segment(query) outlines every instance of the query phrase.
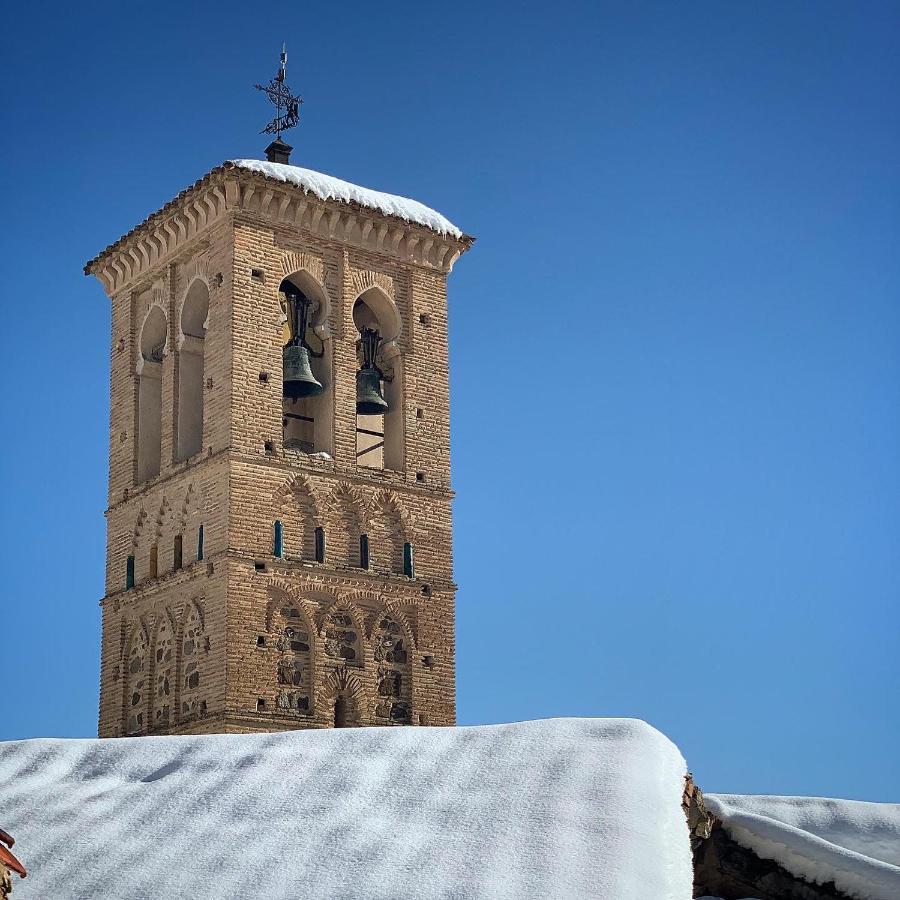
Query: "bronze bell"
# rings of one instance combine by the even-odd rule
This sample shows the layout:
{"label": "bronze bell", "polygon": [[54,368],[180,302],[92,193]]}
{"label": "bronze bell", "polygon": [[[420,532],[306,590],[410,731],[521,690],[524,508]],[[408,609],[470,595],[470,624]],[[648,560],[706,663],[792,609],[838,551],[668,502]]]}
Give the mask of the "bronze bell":
{"label": "bronze bell", "polygon": [[294,399],[319,395],[324,391],[324,387],[315,377],[312,371],[310,361],[310,351],[305,339],[310,302],[306,296],[290,285],[285,292],[290,314],[291,340],[283,349],[283,393],[286,398]]}
{"label": "bronze bell", "polygon": [[364,367],[356,373],[357,395],[356,409],[358,415],[383,415],[388,409],[388,405],[381,392],[381,377],[377,369]]}
{"label": "bronze bell", "polygon": [[285,397],[293,399],[319,395],[324,391],[324,387],[315,377],[311,369],[309,350],[305,345],[292,343],[287,345],[283,348],[283,393]]}
{"label": "bronze bell", "polygon": [[381,382],[383,374],[375,363],[375,359],[380,339],[378,332],[370,328],[365,328],[362,333],[363,365],[356,373],[357,395],[356,409],[358,415],[383,415],[389,408],[381,389]]}

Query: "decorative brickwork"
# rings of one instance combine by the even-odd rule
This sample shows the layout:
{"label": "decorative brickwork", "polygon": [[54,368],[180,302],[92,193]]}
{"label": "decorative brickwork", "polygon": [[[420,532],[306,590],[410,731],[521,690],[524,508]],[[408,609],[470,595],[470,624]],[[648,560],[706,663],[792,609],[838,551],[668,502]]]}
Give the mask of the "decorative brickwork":
{"label": "decorative brickwork", "polygon": [[[446,280],[455,259],[472,244],[354,204],[320,200],[294,186],[226,165],[209,174],[89,264],[112,300],[110,462],[106,591],[103,601],[100,735],[230,732],[372,724],[454,724],[454,585],[452,580]],[[286,316],[278,288],[286,278],[314,300],[309,327],[323,349],[325,393],[317,401],[315,440],[328,450],[313,453],[286,439],[281,370]],[[355,400],[359,329],[353,310],[360,299],[382,330],[381,358],[394,379],[385,388],[392,409],[384,419],[384,449],[373,468],[359,463]],[[282,544],[276,556],[276,521]]]}

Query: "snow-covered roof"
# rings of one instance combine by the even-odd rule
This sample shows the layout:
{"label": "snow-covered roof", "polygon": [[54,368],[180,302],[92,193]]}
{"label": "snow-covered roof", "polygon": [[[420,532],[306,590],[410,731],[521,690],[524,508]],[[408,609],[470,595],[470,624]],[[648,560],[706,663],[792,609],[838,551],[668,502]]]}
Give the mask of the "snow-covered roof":
{"label": "snow-covered roof", "polygon": [[298,186],[324,200],[334,199],[344,202],[355,202],[362,206],[424,226],[442,234],[460,238],[463,234],[461,230],[441,214],[415,200],[362,187],[346,181],[308,169],[292,165],[249,159],[236,159],[229,161],[236,167],[256,172],[273,179]]}
{"label": "snow-covered roof", "polygon": [[793,874],[812,882],[822,884],[833,881],[838,889],[862,900],[897,900],[900,896],[900,804],[894,804],[805,797],[718,795],[705,794],[704,798],[710,811],[723,821],[723,826],[735,841],[752,850],[760,857],[773,860]]}
{"label": "snow-covered roof", "polygon": [[692,870],[688,834],[681,805],[685,764],[677,748],[663,735],[639,720],[557,719],[506,725],[451,728],[410,727],[323,730],[262,734],[81,740],[34,740],[0,743],[0,810],[30,874],[14,888],[17,900],[31,898],[170,897],[367,898],[605,898],[611,900],[685,900],[691,896]]}

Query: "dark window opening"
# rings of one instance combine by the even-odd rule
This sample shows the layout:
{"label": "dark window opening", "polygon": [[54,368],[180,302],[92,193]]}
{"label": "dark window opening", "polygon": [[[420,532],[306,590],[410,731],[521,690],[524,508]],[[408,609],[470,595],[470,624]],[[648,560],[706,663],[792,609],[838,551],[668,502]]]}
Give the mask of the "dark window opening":
{"label": "dark window opening", "polygon": [[367,534],[360,534],[360,567],[364,569],[369,569],[369,539]]}
{"label": "dark window opening", "polygon": [[414,576],[414,553],[412,544],[409,542],[405,542],[403,548],[403,573],[406,577],[413,578]]}
{"label": "dark window opening", "polygon": [[254,561],[254,567],[255,571],[260,572],[264,572],[267,570],[265,561]]}
{"label": "dark window opening", "polygon": [[325,560],[326,546],[325,532],[323,527],[320,526],[315,528],[315,560],[319,563],[324,563]]}
{"label": "dark window opening", "polygon": [[135,558],[132,554],[127,557],[126,568],[126,590],[135,587]]}
{"label": "dark window opening", "polygon": [[183,567],[183,535],[179,534],[174,537],[173,569],[177,571]]}
{"label": "dark window opening", "polygon": [[258,698],[256,705],[256,710],[259,712],[265,710],[266,704],[265,700],[262,698]]}
{"label": "dark window opening", "polygon": [[347,727],[347,714],[346,701],[342,695],[336,699],[334,710],[334,728],[342,728]]}
{"label": "dark window opening", "polygon": [[157,577],[158,573],[158,548],[156,544],[153,544],[150,549],[149,568],[149,576],[151,579]]}
{"label": "dark window opening", "polygon": [[281,520],[276,520],[274,524],[274,540],[273,553],[276,558],[284,558],[283,526]]}
{"label": "dark window opening", "polygon": [[197,558],[198,562],[204,560],[204,526],[201,524],[198,529]]}
{"label": "dark window opening", "polygon": [[264,635],[260,635],[257,637],[256,646],[259,647],[266,647],[266,639]]}
{"label": "dark window opening", "polygon": [[270,456],[274,456],[276,451],[275,450],[274,442],[270,441],[264,441],[264,448],[265,454]]}

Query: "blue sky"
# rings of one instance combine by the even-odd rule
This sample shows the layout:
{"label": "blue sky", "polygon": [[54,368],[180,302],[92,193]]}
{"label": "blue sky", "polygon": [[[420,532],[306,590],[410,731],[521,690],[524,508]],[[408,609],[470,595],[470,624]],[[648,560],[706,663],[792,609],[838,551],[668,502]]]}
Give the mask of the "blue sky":
{"label": "blue sky", "polygon": [[0,445],[3,556],[0,738],[95,734],[107,463],[108,303],[98,283],[81,276],[82,263],[226,157],[260,156],[269,109],[251,85],[273,75],[282,39],[289,43],[289,83],[304,94],[303,123],[290,137],[298,164],[430,203],[479,239],[450,281],[459,722],[467,724],[559,715],[639,716],[678,742],[704,789],[900,800],[898,685],[900,681],[900,331],[898,33],[897,3],[817,3],[285,4],[257,8],[225,0],[214,4],[17,6],[0,39],[4,89],[2,382],[7,395],[7,437]]}

